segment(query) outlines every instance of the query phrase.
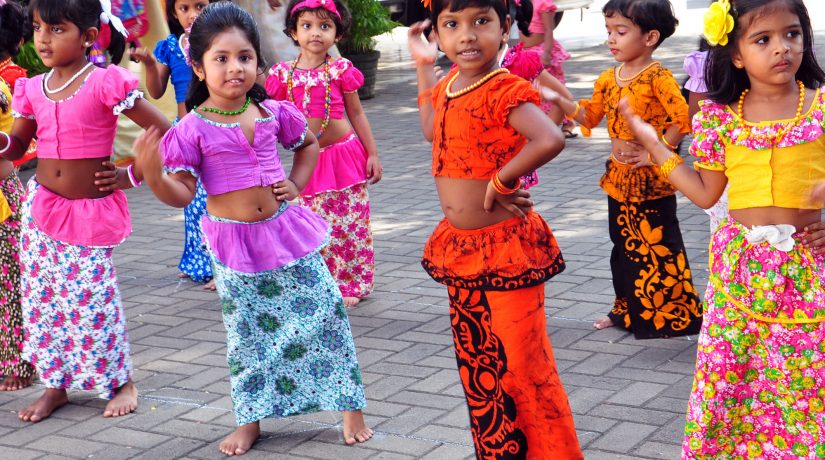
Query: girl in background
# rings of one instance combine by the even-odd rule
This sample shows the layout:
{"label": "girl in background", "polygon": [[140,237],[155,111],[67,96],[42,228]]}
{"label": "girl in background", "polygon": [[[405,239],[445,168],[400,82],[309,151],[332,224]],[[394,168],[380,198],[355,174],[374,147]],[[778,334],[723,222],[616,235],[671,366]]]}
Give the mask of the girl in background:
{"label": "girl in background", "polygon": [[350,13],[340,1],[326,0],[291,0],[287,6],[286,32],[302,50],[295,61],[283,61],[273,66],[266,81],[267,92],[275,99],[293,101],[303,112],[321,147],[318,163],[309,181],[300,193],[299,203],[323,217],[332,228],[330,244],[321,252],[341,291],[347,307],[352,307],[372,291],[374,283],[374,254],[368,186],[381,180],[382,170],[374,137],[357,93],[358,88],[363,84],[364,76],[347,59],[330,57],[329,49],[349,31]]}
{"label": "girl in background", "polygon": [[710,207],[728,185],[729,215],[715,230],[710,243],[710,283],[705,295],[706,312],[697,347],[697,361],[682,449],[682,459],[734,458],[807,459],[825,456],[825,424],[822,417],[825,349],[822,342],[825,335],[825,255],[810,249],[809,229],[821,228],[821,212],[825,198],[825,149],[822,144],[825,113],[825,94],[821,89],[825,75],[815,59],[811,23],[803,0],[736,0],[714,2],[705,17],[705,35],[711,46],[705,73],[708,93],[693,123],[693,140],[690,150],[698,159],[692,169],[663,145],[657,132],[624,107],[636,136],[673,184],[699,207]]}
{"label": "girl in background", "polygon": [[0,79],[3,79],[11,89],[13,95],[15,83],[17,79],[26,76],[26,70],[14,63],[13,59],[18,55],[23,40],[26,36],[30,26],[24,10],[21,5],[13,1],[0,0]]}
{"label": "girl in background", "polygon": [[444,217],[426,243],[422,265],[437,282],[448,285],[452,328],[457,363],[467,402],[477,458],[499,458],[505,451],[511,458],[582,459],[567,397],[560,381],[546,328],[544,283],[565,268],[561,252],[547,223],[533,210],[528,191],[521,190],[521,177],[553,159],[565,145],[562,133],[539,109],[539,93],[530,83],[499,67],[499,53],[509,37],[510,23],[503,0],[437,0],[432,3],[432,24],[438,45],[457,66],[437,83],[434,69],[436,46],[424,42],[422,34],[430,21],[412,25],[407,39],[417,68],[421,130],[433,146],[432,170]]}
{"label": "girl in background", "polygon": [[[311,177],[319,147],[302,113],[290,102],[270,100],[255,78],[262,69],[258,31],[250,15],[232,2],[217,2],[206,7],[191,29],[190,54],[195,74],[187,103],[192,110],[160,140],[158,131],[149,131],[135,144],[139,168],[159,200],[180,208],[193,200],[198,176],[207,192],[207,209],[202,224],[213,263],[227,337],[227,352],[233,405],[238,428],[218,446],[225,455],[241,455],[247,452],[260,435],[260,420],[328,410],[342,411],[345,443],[366,442],[374,433],[365,424],[361,410],[366,402],[350,326],[342,297],[318,250],[328,241],[328,228],[323,219],[308,209],[288,204]],[[278,155],[277,142],[295,152],[290,174],[287,178]]]}
{"label": "girl in background", "polygon": [[[205,7],[209,4],[210,0],[167,0],[166,5],[166,16],[171,34],[164,40],[157,43],[153,53],[144,48],[139,48],[132,51],[132,58],[146,65],[146,88],[152,98],[157,99],[162,97],[171,81],[175,94],[178,110],[176,122],[187,113],[185,101],[192,76],[192,70],[187,58],[188,40],[188,32],[194,21]],[[203,243],[203,234],[199,223],[206,211],[206,193],[200,184],[195,197],[189,205],[184,208],[184,220],[185,230],[184,249],[178,266],[182,277],[188,277],[194,281],[207,283],[205,289],[215,290],[211,261]]]}
{"label": "girl in background", "polygon": [[108,401],[103,413],[104,417],[124,416],[137,408],[137,390],[131,379],[132,370],[126,326],[112,256],[113,250],[132,232],[126,196],[120,189],[136,183],[132,170],[115,169],[110,160],[118,115],[124,114],[142,126],[166,130],[169,125],[163,115],[142,98],[136,77],[120,67],[96,68],[86,58],[98,35],[102,17],[113,26],[109,51],[115,64],[121,59],[125,45],[117,18],[106,13],[98,0],[32,0],[29,5],[36,49],[50,72],[30,79],[18,78],[12,104],[15,120],[10,133],[0,132],[0,154],[11,161],[22,156],[36,132],[39,158],[35,177],[29,181],[21,213],[22,235],[19,247],[22,276],[21,289],[25,336],[22,357],[35,367],[46,389],[39,399],[17,414],[22,421],[39,422],[68,402],[66,389],[92,390]]}
{"label": "girl in background", "polygon": [[599,184],[608,195],[609,232],[613,247],[610,261],[615,295],[614,305],[609,314],[596,320],[594,327],[598,329],[617,326],[630,330],[637,339],[672,337],[697,333],[701,326],[701,304],[694,287],[676,212],[677,204],[674,187],[647,160],[645,151],[640,152],[626,121],[619,112],[618,103],[622,97],[628,97],[645,120],[654,125],[666,142],[675,150],[684,135],[690,131],[688,106],[672,73],[652,58],[653,51],[673,33],[678,22],[668,0],[609,0],[603,8],[608,36],[607,43],[619,66],[604,71],[596,82],[592,98],[576,103],[559,97],[563,110],[578,121],[585,136],[607,115],[607,129],[612,141],[610,158]]}

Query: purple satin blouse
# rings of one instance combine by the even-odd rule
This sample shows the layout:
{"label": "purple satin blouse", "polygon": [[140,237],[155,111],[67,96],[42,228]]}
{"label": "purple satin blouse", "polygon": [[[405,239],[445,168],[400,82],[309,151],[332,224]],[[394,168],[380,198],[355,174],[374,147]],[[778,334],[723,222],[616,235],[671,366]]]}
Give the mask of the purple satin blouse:
{"label": "purple satin blouse", "polygon": [[167,172],[188,171],[200,178],[208,195],[216,195],[258,186],[268,186],[286,178],[278,153],[276,141],[292,151],[303,144],[307,130],[307,122],[303,115],[291,102],[266,100],[259,104],[269,116],[256,120],[253,144],[248,143],[239,123],[226,124],[214,122],[193,111],[182,118],[179,123],[167,132],[160,143]]}

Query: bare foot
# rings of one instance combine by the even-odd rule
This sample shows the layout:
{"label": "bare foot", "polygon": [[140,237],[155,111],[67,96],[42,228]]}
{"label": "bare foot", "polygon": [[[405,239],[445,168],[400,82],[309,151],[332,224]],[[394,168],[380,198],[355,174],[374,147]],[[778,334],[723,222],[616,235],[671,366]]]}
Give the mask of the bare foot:
{"label": "bare foot", "polygon": [[37,423],[49,417],[54,411],[68,403],[68,399],[66,391],[62,389],[54,389],[48,388],[43,393],[35,402],[19,412],[18,416],[20,420],[27,422]]}
{"label": "bare foot", "polygon": [[228,456],[232,456],[243,455],[249,451],[260,435],[260,426],[259,422],[253,422],[239,427],[231,434],[222,441],[219,446],[219,451]]}
{"label": "bare foot", "polygon": [[15,376],[7,376],[0,384],[0,391],[15,391],[20,390],[27,387],[31,385],[33,381],[33,376],[27,378],[23,378]]}
{"label": "bare foot", "polygon": [[190,278],[188,277],[190,276],[185,273],[182,272],[177,275],[179,279],[185,279]]}
{"label": "bare foot", "polygon": [[203,288],[204,290],[215,291],[216,291],[216,283],[214,279],[213,277],[213,279],[206,283]]}
{"label": "bare foot", "polygon": [[106,406],[103,413],[103,417],[119,417],[127,415],[133,412],[137,409],[138,401],[138,390],[130,379],[127,383],[120,387],[115,391],[115,395]]}
{"label": "bare foot", "polygon": [[603,316],[595,321],[593,325],[594,329],[600,330],[615,326],[615,325],[611,319],[607,316]]}
{"label": "bare foot", "polygon": [[346,308],[351,308],[358,304],[361,300],[360,298],[356,297],[344,296],[343,299]]}
{"label": "bare foot", "polygon": [[343,426],[344,442],[348,445],[352,445],[365,442],[373,436],[374,431],[366,425],[362,411],[358,410],[356,411],[343,411]]}

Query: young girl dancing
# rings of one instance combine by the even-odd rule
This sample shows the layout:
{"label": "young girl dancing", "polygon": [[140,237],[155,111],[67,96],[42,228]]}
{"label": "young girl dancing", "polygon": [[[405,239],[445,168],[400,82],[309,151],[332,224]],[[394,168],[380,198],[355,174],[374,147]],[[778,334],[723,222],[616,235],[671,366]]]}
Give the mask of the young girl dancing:
{"label": "young girl dancing", "polygon": [[[21,358],[24,337],[20,298],[20,265],[18,245],[20,238],[20,208],[23,198],[23,189],[12,163],[0,157],[0,275],[0,341],[0,373],[4,378],[0,384],[0,391],[12,391],[21,389],[30,385],[34,376],[34,368],[26,361]],[[0,79],[0,132],[7,133],[11,131],[13,120],[11,106],[12,97],[9,86]]]}
{"label": "young girl dancing", "polygon": [[[146,88],[152,98],[159,99],[165,93],[168,82],[172,83],[178,108],[176,121],[182,118],[187,112],[185,101],[192,76],[192,70],[184,51],[188,48],[188,31],[197,17],[210,1],[206,0],[169,0],[166,4],[167,20],[171,33],[166,39],[158,42],[151,55],[146,48],[139,48],[132,51],[132,59],[145,64],[146,70]],[[184,208],[184,222],[185,228],[184,249],[178,266],[182,277],[188,277],[196,282],[207,282],[206,289],[214,289],[211,260],[203,245],[203,234],[199,223],[206,211],[206,193],[200,183],[197,188],[195,197],[189,205]]]}
{"label": "young girl dancing", "polygon": [[[113,250],[131,233],[131,226],[125,193],[115,188],[128,187],[130,171],[114,170],[110,160],[118,115],[123,112],[141,126],[169,127],[162,114],[141,98],[136,77],[115,65],[102,70],[87,62],[87,53],[98,35],[102,17],[116,26],[117,19],[105,13],[98,0],[32,0],[29,5],[36,49],[50,73],[29,79],[21,78],[17,82],[12,104],[16,118],[10,134],[0,131],[0,155],[11,160],[21,157],[36,131],[39,157],[35,178],[28,182],[26,199],[21,210],[22,232],[20,251],[22,305],[25,333],[23,357],[35,367],[47,389],[39,399],[19,413],[20,420],[38,422],[67,402],[66,389],[95,390],[108,400],[103,416],[120,416],[132,412],[137,407],[137,391],[131,380],[131,365],[126,327],[112,257]],[[112,61],[118,62],[123,53],[124,43],[121,34],[112,30]]]}
{"label": "young girl dancing", "polygon": [[[207,192],[207,209],[202,224],[213,263],[227,334],[227,354],[237,430],[220,443],[221,453],[238,456],[248,451],[260,434],[260,419],[330,410],[342,411],[345,443],[365,442],[373,433],[365,424],[361,410],[366,403],[351,330],[341,295],[318,250],[327,242],[328,228],[323,219],[306,208],[287,204],[309,180],[318,154],[318,145],[302,113],[292,103],[267,100],[265,90],[255,82],[261,68],[259,35],[252,17],[233,2],[217,2],[206,7],[190,31],[190,55],[195,74],[187,103],[194,109],[162,138],[163,161],[158,153],[159,133],[150,130],[135,144],[139,168],[160,201],[181,208],[193,199],[198,176]],[[291,173],[287,178],[278,156],[276,142],[295,152]]]}
{"label": "young girl dancing", "polygon": [[310,179],[299,195],[299,203],[323,217],[332,228],[330,244],[321,252],[341,291],[348,307],[353,306],[372,291],[374,274],[374,252],[370,218],[370,206],[367,182],[373,184],[381,180],[382,170],[374,137],[357,93],[364,80],[362,73],[347,59],[330,57],[329,49],[349,31],[350,13],[341,2],[330,0],[291,0],[287,7],[286,32],[302,50],[297,60],[281,62],[273,66],[266,81],[267,92],[273,99],[294,101],[309,121],[310,128],[318,139],[321,147],[318,163]]}
{"label": "young girl dancing", "polygon": [[825,348],[822,341],[825,336],[825,256],[803,245],[806,234],[797,230],[820,225],[822,208],[825,201],[825,149],[822,145],[825,113],[825,96],[821,89],[825,76],[815,59],[810,18],[802,0],[737,0],[713,2],[705,17],[705,35],[712,46],[705,72],[709,96],[694,120],[691,153],[698,158],[695,172],[661,143],[657,132],[625,108],[637,137],[673,184],[699,207],[713,206],[728,183],[729,215],[715,231],[710,244],[710,284],[705,296],[706,312],[699,340],[694,385],[689,402],[682,459],[752,458],[779,459],[825,457],[825,423],[822,419]]}
{"label": "young girl dancing", "polygon": [[560,99],[564,111],[578,121],[585,136],[607,115],[607,128],[612,141],[611,154],[599,184],[608,195],[609,231],[613,247],[610,262],[616,298],[611,313],[593,323],[598,330],[615,325],[631,330],[637,339],[671,337],[698,333],[701,326],[701,304],[694,287],[676,213],[677,205],[674,188],[647,160],[647,154],[638,148],[625,120],[618,111],[618,101],[626,95],[645,120],[655,126],[665,141],[675,150],[684,135],[689,132],[688,106],[672,73],[651,58],[654,50],[673,33],[678,22],[668,0],[609,0],[603,8],[608,35],[607,43],[620,66],[604,71],[596,81],[592,99],[576,102]]}
{"label": "young girl dancing", "polygon": [[470,414],[471,427],[477,458],[497,458],[505,452],[513,458],[582,459],[568,400],[559,378],[546,328],[544,283],[565,268],[560,251],[547,223],[535,212],[519,178],[554,158],[564,146],[564,136],[541,111],[538,91],[531,84],[499,67],[498,53],[508,39],[511,23],[501,0],[437,0],[432,3],[432,21],[438,45],[457,66],[436,84],[434,68],[436,45],[424,43],[422,33],[430,21],[411,26],[408,39],[418,76],[420,121],[425,138],[433,142],[433,176],[445,216],[430,237],[424,250],[423,267],[435,280],[448,286],[451,321],[458,367]]}

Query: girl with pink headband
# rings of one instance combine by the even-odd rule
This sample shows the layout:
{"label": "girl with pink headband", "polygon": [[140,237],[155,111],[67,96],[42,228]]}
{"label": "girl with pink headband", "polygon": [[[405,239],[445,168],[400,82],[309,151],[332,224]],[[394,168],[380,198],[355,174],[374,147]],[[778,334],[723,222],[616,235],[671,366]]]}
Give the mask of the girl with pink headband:
{"label": "girl with pink headband", "polygon": [[370,220],[370,207],[367,183],[375,184],[381,179],[382,169],[375,141],[357,92],[365,78],[348,59],[331,57],[328,50],[349,31],[350,15],[344,4],[331,0],[292,0],[287,7],[286,31],[302,50],[297,60],[280,62],[272,67],[266,83],[266,90],[273,99],[293,101],[302,111],[321,146],[318,163],[311,178],[299,197],[300,204],[321,215],[332,228],[332,239],[322,254],[342,293],[346,305],[350,308],[372,292],[374,273],[374,251]]}

